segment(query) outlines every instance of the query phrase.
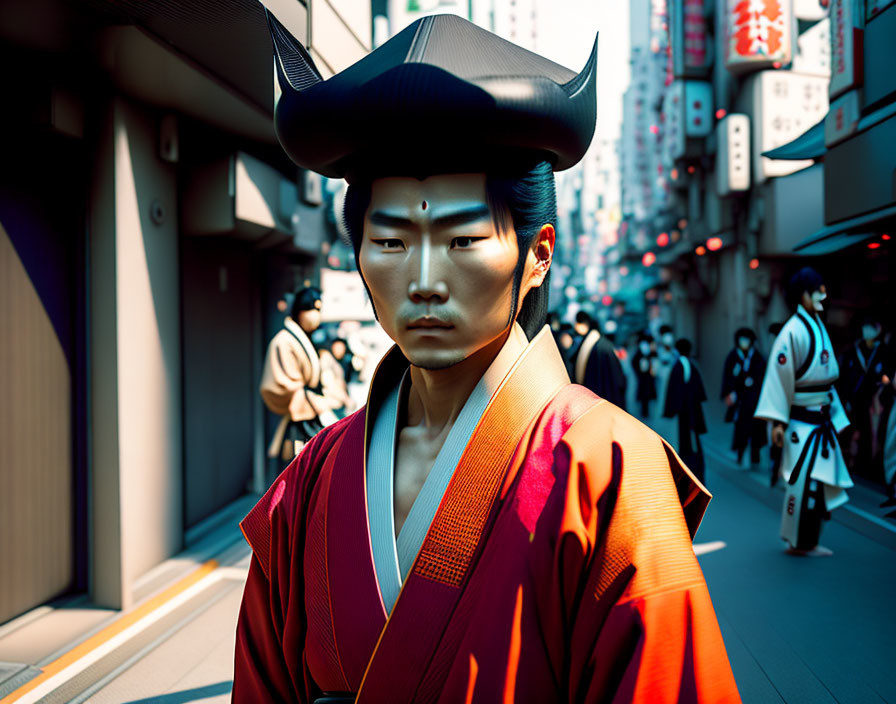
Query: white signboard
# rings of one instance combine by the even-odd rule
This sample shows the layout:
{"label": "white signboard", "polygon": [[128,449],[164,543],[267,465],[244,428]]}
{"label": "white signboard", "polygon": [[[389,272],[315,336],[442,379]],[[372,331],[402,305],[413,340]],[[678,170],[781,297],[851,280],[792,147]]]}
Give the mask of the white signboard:
{"label": "white signboard", "polygon": [[743,111],[753,116],[752,148],[753,156],[753,181],[761,184],[766,178],[786,175],[811,165],[812,160],[775,160],[762,156],[764,152],[789,143],[823,119],[828,111],[827,78],[802,75],[782,70],[772,70],[754,74],[746,92],[748,106]]}
{"label": "white signboard", "polygon": [[716,129],[717,139],[717,159],[716,166],[717,192],[721,197],[734,192],[742,192],[750,189],[750,117],[744,114],[729,114],[719,122]]}
{"label": "white signboard", "polygon": [[366,293],[361,277],[357,271],[344,271],[325,268],[321,268],[322,309],[322,321],[327,322],[350,320],[361,321],[370,321],[374,320],[373,310]]}
{"label": "white signboard", "polygon": [[826,18],[818,22],[798,37],[797,44],[797,52],[792,65],[792,70],[796,73],[827,77],[831,76],[831,67],[830,54],[831,50],[830,27],[830,20]]}
{"label": "white signboard", "polygon": [[858,90],[853,90],[843,95],[831,102],[830,109],[825,119],[825,144],[828,148],[838,143],[856,132],[860,117],[861,103]]}
{"label": "white signboard", "polygon": [[864,12],[862,8],[862,0],[832,0],[831,11],[831,75],[829,93],[831,99],[863,83],[862,64],[864,26]]}

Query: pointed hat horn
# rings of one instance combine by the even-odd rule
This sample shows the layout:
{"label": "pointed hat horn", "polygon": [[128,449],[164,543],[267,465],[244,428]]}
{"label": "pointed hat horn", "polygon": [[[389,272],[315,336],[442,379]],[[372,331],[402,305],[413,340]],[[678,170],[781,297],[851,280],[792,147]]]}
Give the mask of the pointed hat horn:
{"label": "pointed hat horn", "polygon": [[280,86],[283,91],[293,90],[301,92],[323,81],[322,77],[313,60],[306,50],[273,15],[270,11],[265,8],[265,13],[273,43],[275,63]]}

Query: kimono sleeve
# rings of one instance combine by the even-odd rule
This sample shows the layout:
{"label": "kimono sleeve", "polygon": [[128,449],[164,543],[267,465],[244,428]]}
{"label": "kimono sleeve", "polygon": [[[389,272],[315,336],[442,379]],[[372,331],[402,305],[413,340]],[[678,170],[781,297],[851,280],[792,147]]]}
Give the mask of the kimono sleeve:
{"label": "kimono sleeve", "polygon": [[[570,441],[572,466],[587,467],[589,478],[578,481],[580,488],[589,484],[600,492],[595,505],[587,510],[591,528],[583,532],[585,540],[567,545],[592,544],[591,556],[583,555],[579,599],[570,619],[568,701],[592,703],[611,702],[618,704],[735,703],[740,700],[709,593],[691,543],[710,497],[664,440],[631,419],[613,419],[608,443],[594,427],[581,429]],[[573,498],[583,507],[582,489],[577,487]],[[568,513],[578,511],[572,501],[567,502]],[[611,452],[600,451],[601,444]]]}
{"label": "kimono sleeve", "polygon": [[780,422],[785,424],[789,423],[790,409],[794,398],[796,365],[793,338],[793,326],[785,325],[774,342],[765,372],[759,399],[754,415],[757,418]]}
{"label": "kimono sleeve", "polygon": [[310,702],[317,689],[305,666],[303,656],[306,627],[303,568],[304,524],[305,504],[320,456],[329,444],[326,429],[314,437],[286,469],[241,523],[241,528],[253,551],[237,624],[232,701],[238,703],[277,702]]}
{"label": "kimono sleeve", "polygon": [[838,391],[835,387],[831,389],[831,419],[835,430],[838,434],[851,424],[840,398]]}

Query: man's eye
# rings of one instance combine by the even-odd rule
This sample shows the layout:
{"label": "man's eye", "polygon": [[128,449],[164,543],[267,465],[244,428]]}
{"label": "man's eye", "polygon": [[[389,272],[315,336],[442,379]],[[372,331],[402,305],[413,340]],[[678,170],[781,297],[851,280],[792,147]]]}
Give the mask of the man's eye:
{"label": "man's eye", "polygon": [[460,236],[452,239],[451,244],[451,248],[466,248],[471,247],[472,243],[483,238],[476,238],[468,236]]}
{"label": "man's eye", "polygon": [[372,240],[374,244],[380,245],[383,249],[392,250],[399,250],[404,248],[404,244],[401,240],[393,238],[387,239],[378,239]]}

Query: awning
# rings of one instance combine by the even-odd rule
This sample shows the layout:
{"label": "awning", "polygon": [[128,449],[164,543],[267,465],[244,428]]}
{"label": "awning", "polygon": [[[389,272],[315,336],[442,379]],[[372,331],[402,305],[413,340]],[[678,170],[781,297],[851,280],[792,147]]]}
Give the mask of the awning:
{"label": "awning", "polygon": [[828,254],[862,242],[876,236],[880,221],[890,218],[896,218],[896,206],[892,206],[824,227],[805,239],[795,246],[793,251],[805,255],[819,255]]}
{"label": "awning", "polygon": [[825,140],[824,119],[822,120],[792,141],[776,148],[763,152],[762,155],[769,158],[783,160],[793,160],[816,159],[823,157],[826,152]]}

